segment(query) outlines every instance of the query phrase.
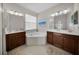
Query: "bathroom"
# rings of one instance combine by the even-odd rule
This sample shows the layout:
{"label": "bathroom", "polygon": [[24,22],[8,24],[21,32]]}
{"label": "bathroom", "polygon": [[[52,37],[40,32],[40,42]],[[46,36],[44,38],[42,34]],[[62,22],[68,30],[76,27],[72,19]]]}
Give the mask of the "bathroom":
{"label": "bathroom", "polygon": [[[79,11],[79,6],[78,8],[79,4],[77,3],[4,3],[2,4],[3,8],[2,8],[3,10],[1,11],[3,16],[3,34],[4,32],[3,37],[3,54],[6,55],[4,54],[11,55],[70,55],[79,54],[79,47],[78,47],[73,46],[75,45],[79,45],[79,16],[78,17]],[[71,39],[68,41],[64,41],[69,39],[66,38],[70,38],[73,37],[77,39],[77,40]],[[68,46],[67,44],[66,46],[66,42],[68,44],[70,41],[71,43],[72,44]],[[78,54],[77,51],[76,53],[77,49],[78,48]],[[75,43],[72,42],[74,41]],[[57,40],[54,40],[55,39]]]}

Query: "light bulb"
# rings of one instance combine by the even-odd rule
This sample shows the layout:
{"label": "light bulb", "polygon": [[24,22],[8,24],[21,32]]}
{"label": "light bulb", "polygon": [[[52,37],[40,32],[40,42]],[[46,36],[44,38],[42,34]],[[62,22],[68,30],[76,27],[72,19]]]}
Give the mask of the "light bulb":
{"label": "light bulb", "polygon": [[71,10],[64,10],[63,13],[66,14]]}
{"label": "light bulb", "polygon": [[62,15],[64,13],[61,11],[60,10],[59,15]]}
{"label": "light bulb", "polygon": [[56,13],[55,12],[55,16],[58,16],[60,14]]}
{"label": "light bulb", "polygon": [[7,13],[11,14],[15,14],[15,12],[13,11],[7,10]]}
{"label": "light bulb", "polygon": [[55,16],[55,14],[50,15],[53,16]]}
{"label": "light bulb", "polygon": [[21,13],[19,13],[19,16],[23,16],[23,14]]}
{"label": "light bulb", "polygon": [[15,15],[18,15],[17,11],[16,13],[15,11]]}

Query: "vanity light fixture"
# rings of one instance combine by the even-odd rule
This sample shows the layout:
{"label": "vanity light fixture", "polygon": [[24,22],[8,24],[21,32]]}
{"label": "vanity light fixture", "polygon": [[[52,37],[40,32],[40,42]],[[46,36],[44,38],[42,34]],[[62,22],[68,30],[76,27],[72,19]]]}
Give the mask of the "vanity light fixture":
{"label": "vanity light fixture", "polygon": [[14,14],[16,13],[14,11],[8,10],[7,9],[7,13],[15,15]]}
{"label": "vanity light fixture", "polygon": [[56,15],[54,14],[50,15],[54,17]]}
{"label": "vanity light fixture", "polygon": [[50,16],[58,16],[58,13],[55,13]]}
{"label": "vanity light fixture", "polygon": [[60,11],[52,14],[51,16],[54,16],[52,17],[64,14],[66,14],[71,11],[69,9],[65,9],[67,10]]}
{"label": "vanity light fixture", "polygon": [[7,10],[7,13],[19,16],[23,16],[23,14],[15,11]]}
{"label": "vanity light fixture", "polygon": [[15,11],[15,15],[18,15],[17,11],[16,13]]}
{"label": "vanity light fixture", "polygon": [[19,16],[23,16],[23,14],[15,11],[15,15]]}

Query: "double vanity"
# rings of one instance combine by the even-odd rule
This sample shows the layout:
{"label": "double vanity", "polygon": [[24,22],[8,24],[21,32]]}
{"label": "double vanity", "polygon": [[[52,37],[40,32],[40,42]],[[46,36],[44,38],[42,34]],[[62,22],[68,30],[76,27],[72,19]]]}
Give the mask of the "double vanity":
{"label": "double vanity", "polygon": [[[66,30],[48,30],[47,33],[47,43],[51,44],[64,50],[71,53],[71,54],[78,55],[79,53],[79,33],[77,32],[78,33],[74,32],[70,32]],[[26,43],[26,38],[25,34],[27,33],[23,32],[18,32],[16,33],[7,33],[6,36],[6,50],[9,51],[13,49]]]}
{"label": "double vanity", "polygon": [[79,53],[79,33],[71,32],[70,32],[66,30],[48,30],[47,33],[47,43],[51,44],[64,50],[71,53],[71,54],[78,55]]}

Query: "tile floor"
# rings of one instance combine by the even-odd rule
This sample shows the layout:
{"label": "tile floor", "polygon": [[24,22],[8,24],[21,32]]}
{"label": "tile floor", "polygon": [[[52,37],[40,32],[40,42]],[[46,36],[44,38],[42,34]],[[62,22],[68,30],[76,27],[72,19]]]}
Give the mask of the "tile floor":
{"label": "tile floor", "polygon": [[8,52],[8,55],[71,55],[71,54],[61,49],[49,44],[45,45],[41,45],[37,46],[28,46],[24,45],[14,49]]}

